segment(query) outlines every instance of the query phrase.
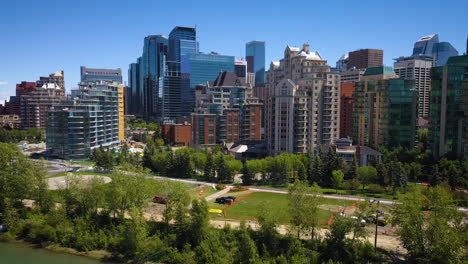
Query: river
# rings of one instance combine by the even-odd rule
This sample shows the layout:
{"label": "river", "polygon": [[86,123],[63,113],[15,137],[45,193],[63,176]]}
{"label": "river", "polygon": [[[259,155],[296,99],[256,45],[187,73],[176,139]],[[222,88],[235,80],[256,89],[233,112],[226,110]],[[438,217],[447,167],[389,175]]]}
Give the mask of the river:
{"label": "river", "polygon": [[0,264],[94,264],[103,263],[96,260],[84,257],[66,254],[56,253],[48,250],[42,249],[34,249],[27,245],[16,243],[0,243]]}

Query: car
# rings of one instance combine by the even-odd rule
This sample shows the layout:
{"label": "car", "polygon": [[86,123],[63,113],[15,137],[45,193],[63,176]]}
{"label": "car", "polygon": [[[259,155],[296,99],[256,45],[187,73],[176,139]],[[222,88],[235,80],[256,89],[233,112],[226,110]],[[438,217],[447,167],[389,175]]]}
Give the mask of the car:
{"label": "car", "polygon": [[216,198],[215,202],[221,204],[231,203],[236,200],[236,197],[231,196],[227,196],[225,197],[220,197]]}
{"label": "car", "polygon": [[8,231],[7,224],[0,224],[0,233],[3,233]]}
{"label": "car", "polygon": [[153,197],[153,201],[154,203],[163,204],[167,204],[171,201],[165,197],[158,195],[157,195]]}

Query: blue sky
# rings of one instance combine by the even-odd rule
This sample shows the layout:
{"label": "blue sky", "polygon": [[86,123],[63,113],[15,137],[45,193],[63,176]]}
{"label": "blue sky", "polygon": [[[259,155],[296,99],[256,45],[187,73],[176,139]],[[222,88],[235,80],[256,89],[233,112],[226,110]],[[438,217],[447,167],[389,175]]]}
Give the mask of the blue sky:
{"label": "blue sky", "polygon": [[174,26],[196,26],[201,52],[216,51],[220,53],[240,57],[244,56],[245,43],[251,40],[265,40],[267,47],[266,54],[268,67],[269,61],[281,58],[286,44],[299,46],[306,42],[310,43],[311,49],[316,50],[333,66],[338,58],[346,52],[362,48],[383,48],[385,64],[392,65],[392,58],[410,54],[414,41],[425,35],[438,33],[441,41],[450,41],[460,53],[464,53],[468,28],[468,0],[422,1],[418,0],[370,1],[366,0],[354,1],[265,1],[241,1],[165,1],[155,0],[143,1],[71,0],[67,1],[39,0],[6,0],[0,2],[0,101],[14,94],[15,84],[23,80],[32,81],[56,71],[64,69],[67,90],[74,88],[79,80],[79,66],[110,68],[121,68],[126,79],[128,64],[134,61],[141,53],[144,36],[152,34],[168,34]]}

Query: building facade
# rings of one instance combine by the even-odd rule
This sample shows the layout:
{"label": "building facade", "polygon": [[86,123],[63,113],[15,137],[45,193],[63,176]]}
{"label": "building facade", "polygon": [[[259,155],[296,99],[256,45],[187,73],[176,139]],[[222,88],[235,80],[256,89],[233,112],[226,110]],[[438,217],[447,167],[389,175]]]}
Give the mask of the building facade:
{"label": "building facade", "polygon": [[122,83],[122,76],[121,69],[106,69],[88,68],[84,67],[86,66],[81,66],[80,68],[81,82],[105,81],[108,81]]}
{"label": "building facade", "polygon": [[414,81],[400,79],[395,73],[391,67],[384,66],[382,67],[376,67],[367,69],[363,77],[362,81],[355,83],[354,100],[352,119],[352,137],[354,142],[358,145],[362,145],[377,148],[381,146],[385,146],[391,148],[401,146],[410,148],[414,145],[416,132],[417,106],[417,94],[414,88]]}
{"label": "building facade", "polygon": [[265,41],[252,41],[247,43],[246,44],[246,51],[245,53],[247,62],[248,72],[255,73],[255,86],[260,84],[265,83]]}
{"label": "building facade", "polygon": [[196,95],[197,103],[195,111],[192,115],[192,128],[193,132],[192,137],[194,145],[212,145],[226,143],[253,141],[257,141],[261,140],[260,128],[261,124],[261,111],[262,105],[257,98],[253,97],[253,91],[251,86],[245,82],[245,78],[238,78],[234,72],[221,72],[214,82],[210,82],[205,86],[199,86]]}
{"label": "building facade", "polygon": [[162,137],[166,143],[166,144],[177,145],[189,146],[192,140],[192,125],[187,122],[185,122],[181,124],[164,124],[162,127]]}
{"label": "building facade", "polygon": [[430,135],[429,137],[432,148],[432,152],[435,157],[441,157],[447,154],[462,157],[468,155],[467,150],[468,104],[466,100],[468,97],[468,55],[449,58],[446,65],[432,68],[432,88],[430,98],[430,109],[429,113],[430,119]]}
{"label": "building facade", "polygon": [[52,107],[47,113],[46,144],[49,154],[64,159],[87,159],[95,148],[100,146],[113,148],[119,145],[123,134],[123,108],[121,95],[122,91],[122,84],[115,82],[110,82],[98,81],[96,82],[81,82],[78,90],[73,90],[71,96],[60,104]]}
{"label": "building facade", "polygon": [[354,51],[350,52],[347,59],[346,69],[350,69],[354,68],[361,69],[366,69],[370,67],[376,67],[383,66],[383,57],[384,53],[383,50],[375,49],[361,49]]}
{"label": "building facade", "polygon": [[339,136],[340,77],[338,73],[331,72],[331,68],[318,52],[311,52],[309,44],[304,44],[302,49],[287,46],[284,53],[284,58],[271,64],[267,76],[266,88],[269,92],[265,110],[265,125],[266,138],[269,151],[273,156],[283,152],[305,153],[322,144],[332,144]]}
{"label": "building facade", "polygon": [[353,104],[354,100],[353,96],[354,90],[354,83],[350,82],[341,82],[340,105],[340,138],[346,138],[352,136],[352,122]]}
{"label": "building facade", "polygon": [[431,89],[431,69],[433,65],[433,60],[431,56],[414,56],[410,57],[404,57],[398,58],[394,64],[394,70],[397,75],[402,79],[407,80],[411,80],[415,82],[415,88],[418,93],[418,117],[423,118],[427,118],[429,114],[430,91]]}

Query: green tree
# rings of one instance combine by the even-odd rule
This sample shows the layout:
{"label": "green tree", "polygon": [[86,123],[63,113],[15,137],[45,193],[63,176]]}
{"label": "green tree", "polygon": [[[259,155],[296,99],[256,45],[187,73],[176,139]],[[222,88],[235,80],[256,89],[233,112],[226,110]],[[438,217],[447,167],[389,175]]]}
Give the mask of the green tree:
{"label": "green tree", "polygon": [[247,264],[254,263],[258,263],[260,260],[256,245],[249,233],[249,231],[246,227],[244,222],[242,222],[237,246],[238,250],[236,253],[236,258],[235,262],[238,263],[243,263]]}
{"label": "green tree", "polygon": [[253,172],[250,171],[246,161],[244,161],[243,164],[242,171],[241,169],[242,177],[242,184],[248,186],[253,184],[254,176]]}
{"label": "green tree", "polygon": [[233,181],[232,172],[230,168],[227,163],[223,154],[220,154],[219,160],[217,166],[217,174],[218,182],[225,183],[230,183]]}
{"label": "green tree", "polygon": [[314,186],[314,188],[309,188],[307,184],[303,182],[297,180],[289,186],[288,191],[288,210],[291,217],[291,223],[297,232],[298,238],[300,237],[301,233],[307,233],[311,232],[314,238],[315,229],[318,224],[318,205],[319,201],[318,192],[318,186]]}
{"label": "green tree", "polygon": [[399,201],[402,203],[397,204],[393,213],[392,223],[397,226],[397,233],[403,245],[408,251],[409,259],[414,263],[460,263],[461,259],[466,252],[466,226],[463,222],[461,213],[457,209],[449,191],[440,186],[427,189],[423,194],[418,187],[409,193],[399,195]]}
{"label": "green tree", "polygon": [[377,179],[377,171],[374,167],[368,166],[362,166],[364,167],[359,167],[357,170],[357,179],[361,182],[363,190],[365,187],[365,186],[371,183],[375,183]]}
{"label": "green tree", "polygon": [[193,200],[192,204],[191,215],[190,232],[191,238],[191,246],[197,247],[201,242],[206,235],[209,227],[208,204],[205,199],[200,200]]}
{"label": "green tree", "polygon": [[194,168],[197,173],[202,173],[207,161],[207,156],[205,153],[201,152],[196,152],[191,155],[192,163],[193,161]]}
{"label": "green tree", "polygon": [[335,188],[336,192],[336,194],[339,187],[340,189],[342,185],[344,180],[344,174],[342,170],[334,170],[332,173],[331,183],[333,188]]}
{"label": "green tree", "polygon": [[216,175],[214,163],[213,154],[212,153],[208,153],[207,156],[207,160],[204,167],[204,178],[208,181],[214,181],[215,179],[215,175]]}

